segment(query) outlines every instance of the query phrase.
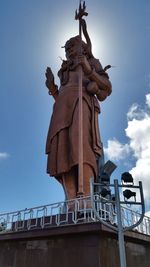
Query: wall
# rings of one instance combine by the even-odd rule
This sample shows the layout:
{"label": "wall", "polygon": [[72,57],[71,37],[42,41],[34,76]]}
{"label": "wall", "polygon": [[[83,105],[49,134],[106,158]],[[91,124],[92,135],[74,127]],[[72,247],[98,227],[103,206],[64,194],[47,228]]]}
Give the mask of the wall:
{"label": "wall", "polygon": [[[0,235],[0,267],[81,267],[119,267],[118,243],[116,234],[103,226],[99,223],[92,223],[88,224],[76,225],[72,226],[56,227],[52,229],[34,230],[28,232],[24,232]],[[140,234],[132,232],[128,232],[125,237],[126,250],[128,267],[150,267],[150,237]]]}

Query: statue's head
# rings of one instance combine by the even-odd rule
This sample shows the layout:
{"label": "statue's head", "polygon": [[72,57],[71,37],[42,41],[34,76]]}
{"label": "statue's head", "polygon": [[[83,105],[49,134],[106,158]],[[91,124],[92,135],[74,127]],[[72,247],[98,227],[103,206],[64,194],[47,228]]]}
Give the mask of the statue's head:
{"label": "statue's head", "polygon": [[[80,42],[80,37],[78,34],[77,36],[70,38],[66,43],[64,47],[65,48],[66,56],[67,59],[73,59],[81,53],[80,48],[81,50],[80,45],[81,45]],[[88,58],[88,46],[83,40],[82,42],[82,54],[86,55]]]}

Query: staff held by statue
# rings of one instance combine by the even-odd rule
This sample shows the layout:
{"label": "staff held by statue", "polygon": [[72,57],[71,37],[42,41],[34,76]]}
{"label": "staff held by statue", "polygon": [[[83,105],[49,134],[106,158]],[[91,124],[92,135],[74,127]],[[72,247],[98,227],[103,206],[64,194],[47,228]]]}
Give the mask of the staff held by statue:
{"label": "staff held by statue", "polygon": [[[82,71],[82,67],[80,64],[79,66],[78,72],[79,76],[79,126],[78,124],[79,129],[78,133],[79,137],[78,150],[79,163],[78,170],[78,196],[82,196],[84,195],[83,186],[83,109],[82,100],[83,96],[82,89],[82,78],[83,74]],[[79,27],[80,45],[80,55],[82,55],[82,24],[83,20],[82,18],[83,16],[87,16],[88,14],[88,13],[84,11],[86,10],[85,1],[83,3],[83,7],[80,0],[79,8],[79,12],[78,13],[76,9],[75,18],[77,20],[79,20]]]}

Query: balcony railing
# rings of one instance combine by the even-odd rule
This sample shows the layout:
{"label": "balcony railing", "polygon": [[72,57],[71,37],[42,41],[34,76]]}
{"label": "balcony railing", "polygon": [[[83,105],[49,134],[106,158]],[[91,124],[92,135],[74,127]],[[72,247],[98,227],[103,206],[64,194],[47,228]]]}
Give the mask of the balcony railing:
{"label": "balcony railing", "polygon": [[[89,223],[98,221],[97,216],[103,220],[115,226],[117,224],[116,219],[116,215],[113,203],[106,203],[105,199],[98,195],[94,195],[92,200],[91,196],[86,197],[82,198],[78,198],[71,200],[32,208],[6,213],[0,214],[0,234],[4,234],[13,232],[34,230],[35,229],[42,229],[54,227],[58,227],[67,225]],[[139,219],[140,215],[137,211],[121,206],[122,214],[122,222],[124,227],[129,226],[135,223]],[[145,216],[141,224],[137,227],[134,230],[147,235],[150,235],[150,217]],[[94,208],[93,210],[92,203],[94,203]]]}

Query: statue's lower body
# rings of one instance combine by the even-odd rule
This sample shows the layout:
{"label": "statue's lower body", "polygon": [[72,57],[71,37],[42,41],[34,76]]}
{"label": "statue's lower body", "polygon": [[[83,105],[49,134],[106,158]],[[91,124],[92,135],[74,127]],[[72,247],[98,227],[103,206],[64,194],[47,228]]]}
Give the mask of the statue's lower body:
{"label": "statue's lower body", "polygon": [[[79,167],[75,166],[71,168],[71,169],[68,173],[64,174],[59,178],[57,179],[62,185],[65,193],[66,199],[67,200],[73,199],[77,197],[78,193],[78,168]],[[84,164],[83,167],[83,189],[84,195],[85,197],[90,195],[90,178],[95,176],[93,168],[89,165],[88,164]]]}
{"label": "statue's lower body", "polygon": [[[55,136],[50,140],[50,149],[48,153],[48,158],[47,171],[50,175],[55,177],[63,186],[66,197],[68,200],[76,198],[78,195],[78,144],[78,135],[79,131],[78,126],[79,125],[78,102],[76,102],[75,108],[71,111],[72,116],[72,120],[69,126],[59,130]],[[91,96],[88,101],[83,98],[83,186],[84,196],[90,195],[90,178],[96,178],[97,174],[97,157],[101,155],[102,151],[98,127],[98,112],[96,104],[94,104],[94,100]],[[54,125],[54,122],[58,120],[53,114],[53,120],[51,125]],[[56,107],[56,117],[57,115],[57,105]],[[69,104],[66,102],[66,106]]]}

